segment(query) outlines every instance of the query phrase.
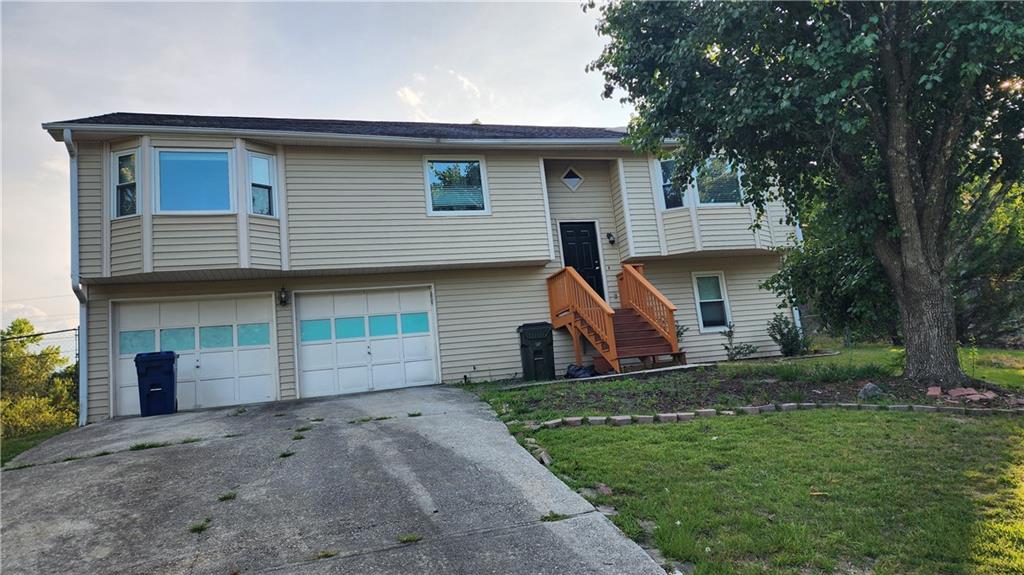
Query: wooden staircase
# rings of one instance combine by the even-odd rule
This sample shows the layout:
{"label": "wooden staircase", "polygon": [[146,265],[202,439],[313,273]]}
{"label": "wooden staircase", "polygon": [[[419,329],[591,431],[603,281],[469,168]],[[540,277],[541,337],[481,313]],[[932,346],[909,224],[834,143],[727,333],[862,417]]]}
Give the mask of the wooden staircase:
{"label": "wooden staircase", "polygon": [[549,303],[552,323],[555,329],[567,328],[573,339],[576,364],[583,364],[583,339],[587,340],[601,356],[594,358],[596,370],[622,372],[624,359],[639,359],[644,367],[651,366],[660,357],[670,356],[675,363],[685,363],[685,353],[679,350],[674,318],[675,306],[643,277],[643,265],[624,264],[622,272],[617,276],[622,309],[612,309],[572,267],[566,267],[548,278]]}

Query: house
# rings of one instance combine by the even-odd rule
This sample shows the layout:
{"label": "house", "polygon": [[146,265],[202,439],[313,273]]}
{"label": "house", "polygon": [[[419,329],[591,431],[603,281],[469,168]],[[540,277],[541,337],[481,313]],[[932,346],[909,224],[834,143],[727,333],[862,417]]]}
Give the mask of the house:
{"label": "house", "polygon": [[[635,154],[621,143],[623,132],[597,128],[315,120],[115,113],[43,125],[52,137],[66,145],[71,161],[72,285],[81,303],[82,423],[139,413],[134,354],[160,349],[178,352],[178,408],[191,409],[458,381],[508,378],[522,373],[517,325],[550,320],[555,326],[556,366],[591,360],[612,371],[657,356],[698,362],[724,359],[722,330],[734,323],[737,342],[758,345],[760,356],[778,353],[765,328],[781,302],[758,285],[779,267],[775,249],[793,240],[794,228],[781,223],[785,207],[773,204],[762,227],[753,230],[754,211],[741,203],[742,181],[730,166],[713,158],[691,189],[681,190],[666,181],[673,164]],[[688,328],[678,340],[676,324]]]}

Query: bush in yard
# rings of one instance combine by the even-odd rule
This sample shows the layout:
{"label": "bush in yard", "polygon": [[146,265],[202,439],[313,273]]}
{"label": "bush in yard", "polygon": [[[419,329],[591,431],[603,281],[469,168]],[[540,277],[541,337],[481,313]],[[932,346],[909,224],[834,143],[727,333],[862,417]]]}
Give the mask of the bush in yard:
{"label": "bush in yard", "polygon": [[727,344],[722,344],[727,354],[728,360],[733,361],[747,357],[757,352],[759,347],[751,344],[738,344],[734,342],[735,333],[734,326],[731,322],[722,334],[727,340]]}
{"label": "bush in yard", "polygon": [[0,416],[2,416],[2,434],[3,438],[14,437],[36,432],[63,428],[73,426],[77,420],[77,414],[75,410],[60,406],[49,397],[25,396],[14,399],[0,399]]}
{"label": "bush in yard", "polygon": [[780,348],[782,355],[789,357],[802,355],[808,352],[810,348],[810,340],[795,323],[783,313],[776,313],[768,324],[768,335]]}

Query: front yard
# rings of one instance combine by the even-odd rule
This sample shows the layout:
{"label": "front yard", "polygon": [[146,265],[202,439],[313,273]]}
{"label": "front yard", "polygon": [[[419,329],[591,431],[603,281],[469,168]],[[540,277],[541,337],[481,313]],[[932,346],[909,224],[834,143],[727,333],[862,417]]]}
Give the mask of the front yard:
{"label": "front yard", "polygon": [[[770,403],[857,402],[856,392],[869,380],[880,385],[886,394],[870,402],[886,404],[935,404],[922,387],[896,377],[899,351],[885,346],[860,346],[851,353],[805,360],[741,362],[645,379],[566,383],[509,389],[491,383],[474,387],[521,440],[539,443],[551,458],[551,470],[597,504],[616,508],[611,518],[629,537],[658,550],[678,568],[701,574],[1024,574],[1024,418],[1003,415],[979,417],[931,413],[831,409],[702,418],[686,422],[616,427],[596,425],[535,430],[529,423],[570,416],[688,412],[700,407],[730,408]],[[985,405],[998,408],[1017,407],[1024,381],[1012,375],[1015,368],[998,367],[984,378],[1002,386],[1001,396]]]}

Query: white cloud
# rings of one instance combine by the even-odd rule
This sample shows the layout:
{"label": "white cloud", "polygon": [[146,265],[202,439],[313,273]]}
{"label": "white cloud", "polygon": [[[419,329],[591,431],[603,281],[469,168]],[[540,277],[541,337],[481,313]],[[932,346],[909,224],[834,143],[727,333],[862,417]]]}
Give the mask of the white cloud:
{"label": "white cloud", "polygon": [[396,93],[400,101],[412,110],[413,119],[417,121],[435,121],[423,108],[423,92],[417,92],[408,86],[403,86],[396,91]]}
{"label": "white cloud", "polygon": [[460,74],[454,70],[449,69],[449,74],[453,76],[461,83],[463,90],[477,98],[481,97],[481,91],[478,86],[471,81],[465,76]]}

